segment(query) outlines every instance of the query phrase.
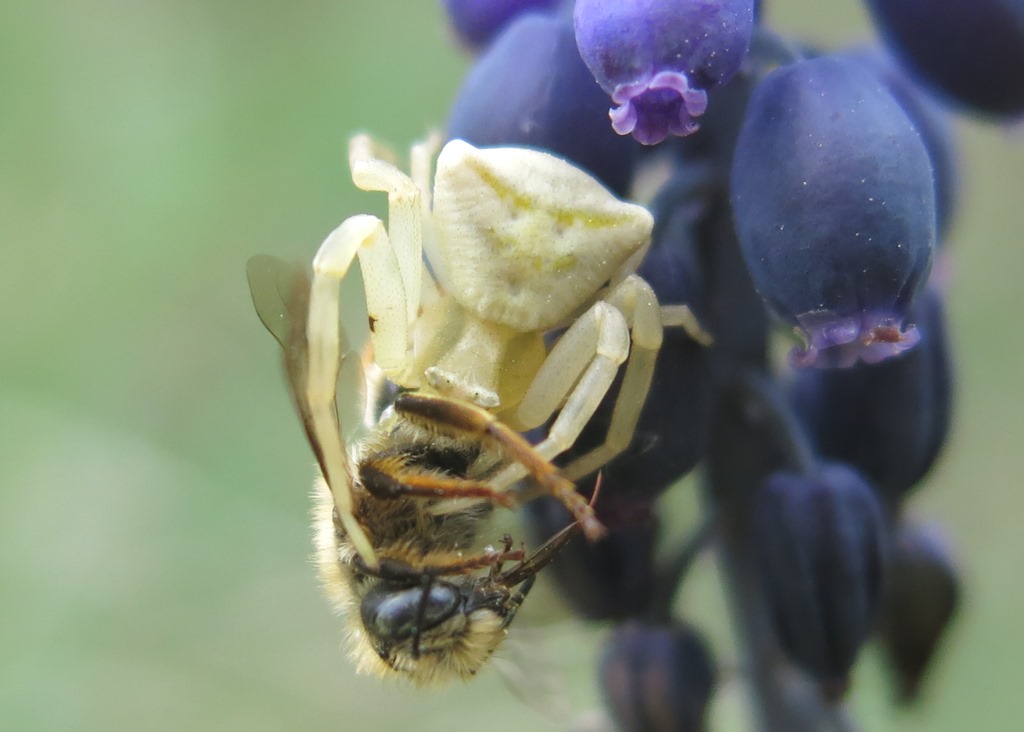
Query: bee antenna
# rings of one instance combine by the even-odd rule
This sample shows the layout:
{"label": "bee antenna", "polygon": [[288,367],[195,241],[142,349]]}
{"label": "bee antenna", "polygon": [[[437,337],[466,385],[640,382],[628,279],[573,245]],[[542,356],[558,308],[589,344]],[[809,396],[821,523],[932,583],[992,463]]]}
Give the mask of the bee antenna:
{"label": "bee antenna", "polygon": [[431,586],[434,580],[433,576],[429,575],[423,575],[423,589],[418,607],[416,624],[413,638],[412,655],[414,659],[420,658],[420,644],[422,629],[425,622],[426,608]]}

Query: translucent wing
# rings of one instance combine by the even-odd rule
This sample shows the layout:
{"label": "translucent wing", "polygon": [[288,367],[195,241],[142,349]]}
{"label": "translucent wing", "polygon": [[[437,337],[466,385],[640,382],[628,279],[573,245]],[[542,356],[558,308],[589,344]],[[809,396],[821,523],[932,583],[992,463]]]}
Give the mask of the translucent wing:
{"label": "translucent wing", "polygon": [[491,665],[514,696],[549,720],[565,728],[573,716],[573,708],[566,679],[562,670],[551,654],[552,639],[545,629],[519,626],[504,642],[500,653],[491,658]]}
{"label": "translucent wing", "polygon": [[[308,293],[309,281],[298,268],[291,267],[280,259],[267,255],[257,255],[248,260],[246,269],[250,292],[257,314],[264,325],[288,354],[292,322],[289,305],[293,298],[295,290],[303,289]],[[298,313],[300,322],[304,322],[306,313]]]}
{"label": "translucent wing", "polygon": [[304,329],[308,314],[309,277],[301,270],[269,255],[256,255],[247,262],[247,276],[254,305],[260,320],[282,347],[284,355],[284,365],[293,401],[302,421],[307,436],[322,470],[325,469],[322,449],[312,429],[310,410],[306,397],[307,361]]}
{"label": "translucent wing", "polygon": [[[300,416],[306,435],[333,496],[336,508],[350,538],[364,560],[373,567],[377,562],[368,538],[353,516],[351,489],[354,482],[353,471],[345,449],[335,400],[331,399],[331,417],[328,430],[318,429],[313,410],[307,395],[308,369],[309,361],[306,330],[309,311],[310,279],[304,271],[271,256],[257,254],[247,262],[247,277],[254,306],[261,321],[282,347],[285,370],[296,409]],[[349,352],[339,323],[339,334],[342,341],[341,353]],[[338,444],[324,444],[327,439]]]}

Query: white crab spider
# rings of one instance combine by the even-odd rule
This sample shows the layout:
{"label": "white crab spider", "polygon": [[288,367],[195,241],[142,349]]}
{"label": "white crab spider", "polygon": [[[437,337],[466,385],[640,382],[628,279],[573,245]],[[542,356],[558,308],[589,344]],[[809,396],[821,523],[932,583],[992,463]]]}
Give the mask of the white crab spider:
{"label": "white crab spider", "polygon": [[[432,192],[429,167],[437,142],[420,143],[412,148],[410,177],[385,160],[390,155],[363,134],[351,140],[348,156],[354,183],[363,190],[389,193],[389,226],[370,214],[351,216],[329,235],[315,255],[306,332],[309,360],[306,394],[313,430],[325,453],[322,461],[334,494],[335,506],[359,554],[372,563],[374,551],[351,513],[351,501],[339,472],[356,475],[353,456],[346,454],[333,408],[340,355],[339,286],[357,256],[361,266],[375,364],[400,388],[461,403],[519,433],[543,425],[557,412],[545,438],[532,448],[537,460],[549,463],[573,444],[610,388],[619,367],[629,360],[604,443],[566,466],[561,474],[573,479],[601,467],[629,444],[648,391],[665,324],[684,325],[697,339],[703,336],[686,306],[661,308],[651,287],[634,272],[649,243],[654,219],[645,208],[618,200],[592,177],[565,161],[547,153],[523,148],[476,148],[460,140],[449,141],[439,153]],[[506,491],[531,470],[515,458],[488,479],[494,491]],[[597,535],[601,528],[580,496],[570,500],[561,494],[588,533]],[[566,329],[549,351],[543,336],[555,329]]]}

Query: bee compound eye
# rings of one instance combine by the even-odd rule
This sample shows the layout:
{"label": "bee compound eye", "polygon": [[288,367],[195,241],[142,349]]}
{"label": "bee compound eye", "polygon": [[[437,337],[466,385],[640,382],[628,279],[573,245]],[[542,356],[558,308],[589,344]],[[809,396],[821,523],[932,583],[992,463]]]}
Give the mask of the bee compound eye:
{"label": "bee compound eye", "polygon": [[445,583],[434,583],[426,587],[398,588],[379,586],[366,595],[361,604],[361,615],[364,625],[371,634],[382,640],[399,641],[412,637],[416,633],[434,627],[444,622],[457,612],[462,603],[461,595],[455,586]]}

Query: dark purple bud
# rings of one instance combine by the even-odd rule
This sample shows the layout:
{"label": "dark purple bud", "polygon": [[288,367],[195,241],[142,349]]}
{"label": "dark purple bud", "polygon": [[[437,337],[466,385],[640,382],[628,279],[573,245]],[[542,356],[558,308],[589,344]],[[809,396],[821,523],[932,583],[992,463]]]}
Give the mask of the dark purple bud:
{"label": "dark purple bud", "polygon": [[610,94],[615,105],[610,112],[613,128],[621,135],[631,134],[642,144],[656,144],[670,135],[687,135],[699,129],[697,120],[707,108],[707,90],[727,82],[739,68],[747,52],[753,27],[753,0],[680,0],[673,2],[658,0],[577,0],[574,14],[576,37],[582,57],[601,86]]}
{"label": "dark purple bud", "polygon": [[[619,620],[645,615],[649,612],[655,589],[654,555],[657,532],[657,521],[649,511],[639,512],[628,525],[612,526],[604,538],[591,542],[580,536],[573,537],[554,558],[546,572],[555,582],[563,599],[581,617],[594,621]],[[571,516],[556,499],[542,498],[527,504],[525,515],[531,534],[538,541],[544,541],[571,523]]]}
{"label": "dark purple bud", "polygon": [[606,641],[599,668],[599,681],[606,705],[619,732],[699,732],[706,729],[705,716],[716,684],[716,671],[712,656],[700,634],[688,624],[678,623],[663,626],[632,622],[616,627]]}
{"label": "dark purple bud", "polygon": [[899,700],[906,703],[914,701],[919,696],[921,682],[957,611],[961,592],[957,570],[941,531],[936,527],[904,523],[899,526],[893,539],[880,613],[879,638],[896,681]]}
{"label": "dark purple bud", "polygon": [[868,4],[881,34],[908,68],[939,91],[961,103],[984,113],[1015,116],[1024,113],[1024,4],[1018,0],[869,0]]}
{"label": "dark purple bud", "polygon": [[929,270],[935,242],[934,186],[930,159],[919,134],[896,100],[864,66],[847,58],[824,56],[790,64],[769,75],[756,89],[748,107],[734,157],[731,182],[733,208],[739,239],[756,288],[781,318],[799,328],[806,345],[792,354],[795,365],[848,366],[859,360],[877,362],[911,348],[920,337],[906,314]]}
{"label": "dark purple bud", "polygon": [[460,39],[470,47],[481,47],[487,44],[507,25],[516,17],[526,11],[555,9],[560,0],[443,0],[452,24]]}
{"label": "dark purple bud", "polygon": [[792,661],[821,683],[827,695],[842,695],[857,654],[874,624],[882,580],[884,519],[872,487],[855,471],[839,463],[823,463],[813,476],[779,472],[766,479],[756,499],[755,544],[764,595],[780,645]]}
{"label": "dark purple bud", "polygon": [[929,155],[934,174],[938,245],[943,244],[951,221],[955,212],[957,193],[959,187],[958,158],[952,127],[951,113],[932,98],[901,68],[884,48],[877,46],[848,51],[842,54],[863,63],[878,76],[899,103],[918,131]]}
{"label": "dark purple bud", "polygon": [[911,487],[920,481],[932,466],[946,439],[949,429],[953,387],[941,300],[937,292],[928,287],[919,297],[913,311],[921,339],[917,347],[905,354],[878,364],[858,364],[849,369],[832,370],[804,369],[796,373],[792,390],[794,408],[808,427],[812,439],[821,455],[851,464],[863,473],[890,503],[897,504]]}
{"label": "dark purple bud", "polygon": [[459,138],[478,146],[501,145],[526,146],[544,150],[564,158],[594,175],[618,195],[625,195],[629,187],[639,147],[634,141],[617,136],[608,127],[605,114],[607,99],[581,60],[576,47],[571,25],[566,19],[528,13],[518,18],[503,32],[477,61],[465,80],[452,108],[447,127],[449,139]]}

